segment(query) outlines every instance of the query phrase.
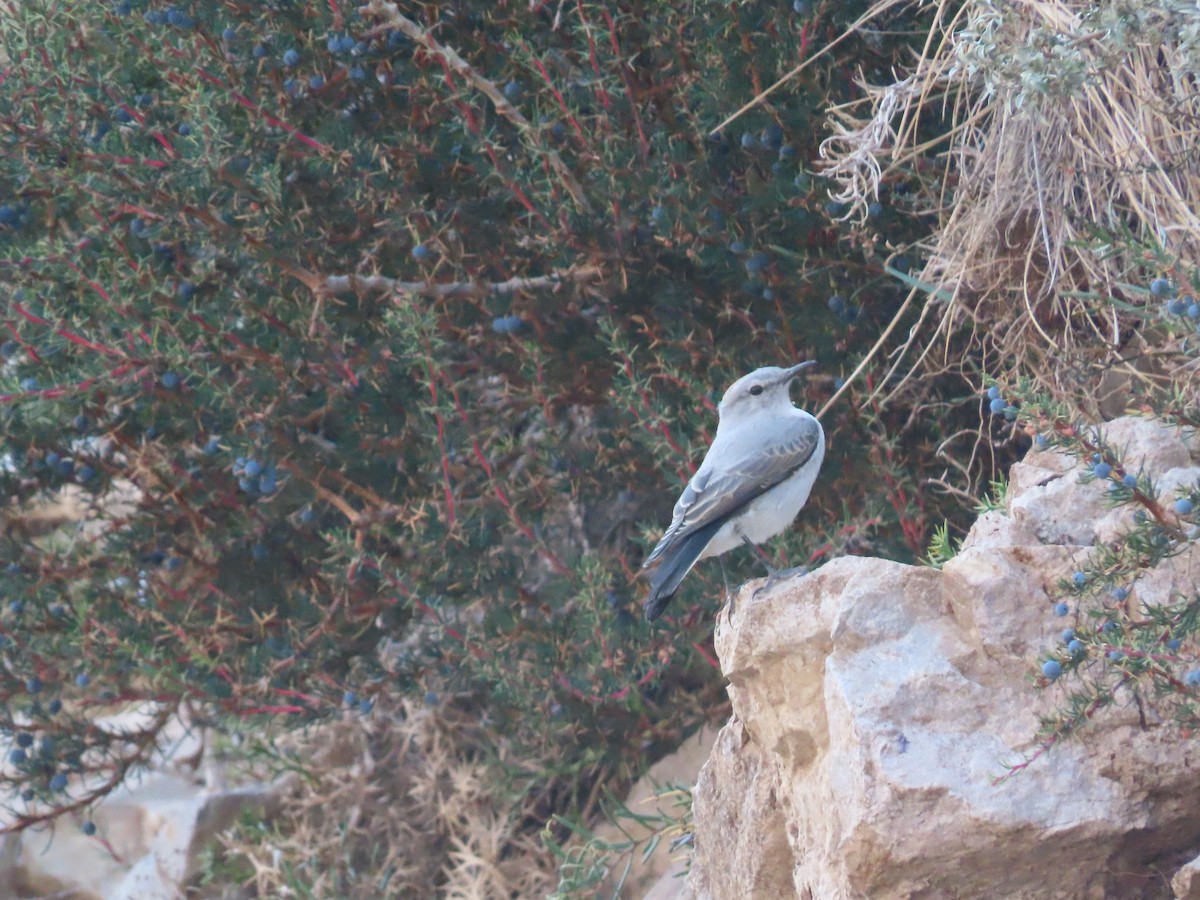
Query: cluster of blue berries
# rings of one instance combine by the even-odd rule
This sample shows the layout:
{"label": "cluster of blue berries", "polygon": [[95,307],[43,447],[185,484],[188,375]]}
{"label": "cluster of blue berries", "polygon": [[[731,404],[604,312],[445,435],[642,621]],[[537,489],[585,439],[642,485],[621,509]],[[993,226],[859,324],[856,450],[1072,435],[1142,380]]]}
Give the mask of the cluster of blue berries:
{"label": "cluster of blue berries", "polygon": [[1009,403],[1003,396],[998,385],[992,385],[987,390],[985,396],[989,403],[989,410],[992,415],[1002,415],[1007,421],[1014,421],[1017,414],[1017,408]]}
{"label": "cluster of blue berries", "polygon": [[836,294],[829,298],[827,305],[830,310],[842,321],[847,324],[851,324],[855,322],[861,314],[861,309],[856,305],[848,304],[845,298],[840,295]]}
{"label": "cluster of blue berries", "polygon": [[259,460],[242,457],[237,457],[233,467],[233,475],[238,478],[239,488],[244,492],[251,495],[261,494],[266,495],[274,493],[278,486],[278,475],[276,467],[265,464]]}
{"label": "cluster of blue berries", "polygon": [[[187,13],[174,6],[164,10],[149,10],[143,14],[144,21],[152,25],[168,25],[182,29],[192,28],[195,24],[193,18]],[[118,14],[127,15],[129,11],[129,4],[121,4],[118,8]],[[121,13],[121,9],[126,10]]]}
{"label": "cluster of blue berries", "polygon": [[1185,316],[1194,321],[1200,321],[1200,303],[1194,295],[1176,296],[1176,289],[1167,278],[1160,277],[1153,280],[1150,285],[1150,291],[1154,296],[1167,298],[1164,307],[1166,314],[1172,316]]}

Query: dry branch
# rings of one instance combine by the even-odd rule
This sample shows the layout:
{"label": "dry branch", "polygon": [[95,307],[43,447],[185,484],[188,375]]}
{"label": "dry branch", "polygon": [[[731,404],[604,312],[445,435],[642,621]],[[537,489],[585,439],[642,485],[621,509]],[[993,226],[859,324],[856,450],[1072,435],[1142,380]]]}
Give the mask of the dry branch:
{"label": "dry branch", "polygon": [[499,282],[409,282],[380,275],[342,275],[326,276],[323,287],[331,293],[362,291],[423,296],[436,299],[459,298],[480,298],[495,294],[510,294],[522,291],[550,288],[567,283],[581,283],[599,280],[604,274],[599,266],[580,266],[556,271],[546,275],[533,277],[515,277]]}
{"label": "dry branch", "polygon": [[592,208],[581,185],[556,151],[544,145],[540,139],[539,132],[507,98],[495,84],[481,75],[452,48],[444,46],[426,30],[400,12],[397,4],[383,0],[371,0],[361,11],[380,16],[387,21],[388,26],[397,28],[414,41],[425,47],[429,52],[441,57],[452,70],[489,98],[498,112],[516,126],[524,138],[539,152],[544,153],[581,213],[592,213]]}

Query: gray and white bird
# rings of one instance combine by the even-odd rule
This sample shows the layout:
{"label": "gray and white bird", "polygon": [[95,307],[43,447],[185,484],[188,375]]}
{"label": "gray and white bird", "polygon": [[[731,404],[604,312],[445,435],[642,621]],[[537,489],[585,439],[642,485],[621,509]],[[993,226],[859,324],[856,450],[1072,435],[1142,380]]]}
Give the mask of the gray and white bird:
{"label": "gray and white bird", "polygon": [[647,621],[658,618],[696,561],[721,554],[744,543],[756,546],[788,528],[806,502],[825,455],[824,429],[813,416],[792,404],[788,390],[796,375],[814,361],[808,361],[788,368],[762,367],[740,378],[726,390],[718,409],[719,420],[716,434],[701,464],[676,503],[671,524],[642,566],[651,570],[649,593],[644,605]]}

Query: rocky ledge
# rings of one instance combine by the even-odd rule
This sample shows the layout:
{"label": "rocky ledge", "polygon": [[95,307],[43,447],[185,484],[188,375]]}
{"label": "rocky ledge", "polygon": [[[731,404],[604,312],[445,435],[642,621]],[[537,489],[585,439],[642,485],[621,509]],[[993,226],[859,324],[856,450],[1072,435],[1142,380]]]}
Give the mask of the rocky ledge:
{"label": "rocky ledge", "polygon": [[[1200,853],[1200,746],[1131,704],[1103,712],[1078,739],[1064,742],[1005,779],[1006,768],[1033,752],[1039,719],[1063,699],[1064,686],[1037,691],[1038,655],[1055,645],[1069,620],[1055,615],[1050,593],[1102,543],[1118,539],[1132,511],[1107,505],[1103,483],[1081,481],[1073,460],[1053,451],[1036,451],[1012,470],[1004,510],[982,514],[957,554],[939,570],[868,558],[840,558],[815,572],[764,588],[762,581],[743,587],[731,619],[719,621],[716,644],[734,709],[700,774],[694,796],[696,847],[686,891],[699,898],[895,898],[904,897],[1107,898],[1192,896],[1193,857]],[[1127,467],[1143,467],[1165,495],[1200,476],[1185,436],[1159,423],[1128,417],[1104,426],[1109,444],[1125,450]],[[1153,605],[1194,593],[1200,567],[1194,551],[1167,560],[1138,584],[1138,600]]]}

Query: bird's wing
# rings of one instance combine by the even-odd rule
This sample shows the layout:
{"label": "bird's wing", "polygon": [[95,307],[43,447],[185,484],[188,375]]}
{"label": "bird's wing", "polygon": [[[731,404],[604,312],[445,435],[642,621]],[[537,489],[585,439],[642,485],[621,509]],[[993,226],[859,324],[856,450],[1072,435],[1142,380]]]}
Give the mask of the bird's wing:
{"label": "bird's wing", "polygon": [[[718,521],[723,522],[757,497],[786,479],[811,458],[820,441],[820,427],[816,419],[799,419],[788,429],[776,429],[774,434],[765,439],[757,435],[724,447],[713,446],[675,505],[671,525],[643,564],[643,569],[653,566],[669,551],[690,535]],[[713,465],[714,455],[719,464]]]}

